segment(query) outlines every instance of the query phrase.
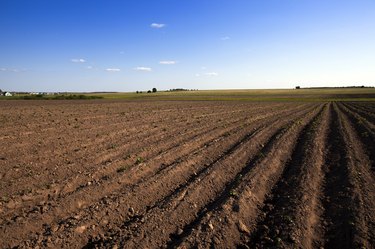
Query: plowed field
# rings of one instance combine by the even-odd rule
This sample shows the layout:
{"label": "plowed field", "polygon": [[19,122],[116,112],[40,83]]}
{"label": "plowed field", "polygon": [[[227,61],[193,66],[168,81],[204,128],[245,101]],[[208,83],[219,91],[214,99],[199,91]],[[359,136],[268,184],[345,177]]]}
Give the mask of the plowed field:
{"label": "plowed field", "polygon": [[210,101],[130,101],[88,100],[84,101],[1,101],[0,108],[0,248],[158,248],[162,247],[175,248],[237,248],[375,248],[375,102],[268,102]]}

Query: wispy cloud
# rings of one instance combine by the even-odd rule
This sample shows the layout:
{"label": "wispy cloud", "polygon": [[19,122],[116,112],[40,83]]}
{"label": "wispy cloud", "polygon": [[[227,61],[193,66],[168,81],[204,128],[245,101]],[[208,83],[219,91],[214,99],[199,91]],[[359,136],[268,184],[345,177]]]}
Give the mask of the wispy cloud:
{"label": "wispy cloud", "polygon": [[163,28],[167,25],[160,23],[153,23],[149,26],[152,28],[161,29],[159,28]]}
{"label": "wispy cloud", "polygon": [[70,60],[74,63],[85,63],[86,61],[86,60],[81,58],[79,59],[72,59]]}
{"label": "wispy cloud", "polygon": [[205,73],[204,75],[209,76],[218,76],[218,73],[214,72],[207,72],[209,73]]}
{"label": "wispy cloud", "polygon": [[196,73],[195,76],[198,77],[204,76],[209,77],[213,77],[218,76],[218,73],[214,72],[208,72],[206,73],[201,73],[203,74],[199,73]]}
{"label": "wispy cloud", "polygon": [[137,67],[133,69],[137,71],[151,72],[152,70],[152,68],[148,67]]}
{"label": "wispy cloud", "polygon": [[14,69],[10,68],[0,68],[0,71],[5,72],[24,72],[28,70],[25,69],[16,69],[12,68]]}
{"label": "wispy cloud", "polygon": [[107,72],[118,72],[122,71],[118,68],[109,68],[105,69]]}
{"label": "wispy cloud", "polygon": [[229,40],[231,38],[229,36],[226,36],[219,38],[223,41]]}
{"label": "wispy cloud", "polygon": [[88,69],[93,69],[93,66],[89,66],[85,67]]}
{"label": "wispy cloud", "polygon": [[172,60],[168,61],[160,61],[159,64],[166,65],[173,65],[177,63],[177,61],[173,61]]}

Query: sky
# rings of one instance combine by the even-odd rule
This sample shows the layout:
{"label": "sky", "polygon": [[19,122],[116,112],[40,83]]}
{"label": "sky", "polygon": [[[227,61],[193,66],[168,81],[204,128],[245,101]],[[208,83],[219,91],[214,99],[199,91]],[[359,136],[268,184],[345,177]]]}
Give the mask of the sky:
{"label": "sky", "polygon": [[250,89],[306,87],[331,86],[375,85],[375,0],[369,0],[152,0],[0,0],[0,89],[10,91],[126,91],[147,90],[155,87],[160,90],[175,88],[200,89]]}

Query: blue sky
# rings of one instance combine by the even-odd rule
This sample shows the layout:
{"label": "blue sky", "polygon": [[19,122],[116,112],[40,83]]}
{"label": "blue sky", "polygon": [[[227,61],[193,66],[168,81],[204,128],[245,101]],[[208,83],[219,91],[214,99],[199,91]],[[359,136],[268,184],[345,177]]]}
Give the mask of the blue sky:
{"label": "blue sky", "polygon": [[159,89],[182,88],[207,89],[220,89],[291,88],[296,85],[315,86],[373,85],[375,80],[375,1],[371,0],[179,0],[106,0],[0,0],[0,89],[16,91],[126,91],[145,90],[155,87]]}

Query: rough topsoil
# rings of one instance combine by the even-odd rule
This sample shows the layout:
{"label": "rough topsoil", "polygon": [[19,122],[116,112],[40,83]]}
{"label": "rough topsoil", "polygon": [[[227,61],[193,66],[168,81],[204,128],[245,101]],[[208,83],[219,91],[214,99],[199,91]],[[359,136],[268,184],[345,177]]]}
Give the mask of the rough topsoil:
{"label": "rough topsoil", "polygon": [[146,102],[88,100],[84,101],[4,101],[0,103],[0,248],[214,248],[375,248],[375,103],[349,103],[333,102],[311,103],[277,103],[194,101],[154,101]]}

